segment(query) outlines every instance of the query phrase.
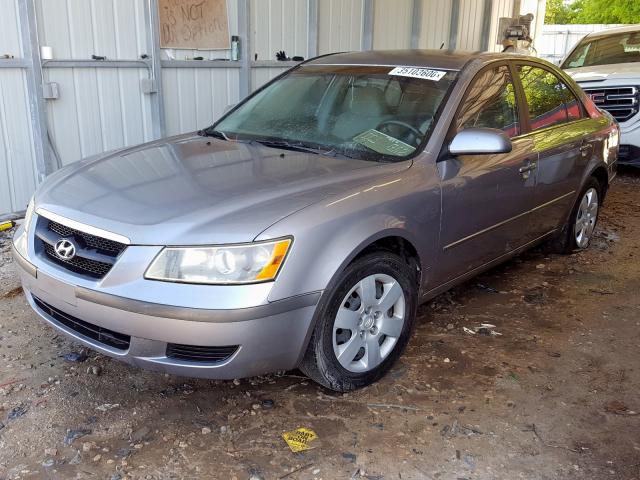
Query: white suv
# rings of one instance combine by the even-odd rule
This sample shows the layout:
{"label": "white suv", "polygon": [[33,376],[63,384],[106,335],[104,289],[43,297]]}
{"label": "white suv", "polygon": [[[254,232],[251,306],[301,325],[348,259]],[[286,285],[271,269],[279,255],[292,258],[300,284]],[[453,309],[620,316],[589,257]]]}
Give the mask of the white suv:
{"label": "white suv", "polygon": [[619,122],[621,134],[620,144],[619,163],[640,166],[640,116],[639,111],[640,93],[640,25],[633,25],[625,27],[614,28],[586,35],[573,49],[560,65],[583,89],[598,107],[608,112]]}

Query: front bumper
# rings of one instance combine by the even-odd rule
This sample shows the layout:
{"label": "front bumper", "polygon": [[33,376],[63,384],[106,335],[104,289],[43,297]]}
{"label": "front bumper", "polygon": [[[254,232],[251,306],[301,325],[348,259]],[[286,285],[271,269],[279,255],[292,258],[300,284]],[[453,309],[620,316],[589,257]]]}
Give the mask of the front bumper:
{"label": "front bumper", "polygon": [[618,159],[618,163],[621,165],[630,165],[640,167],[640,119],[636,119],[637,115],[632,120],[620,124],[620,151]]}
{"label": "front bumper", "polygon": [[[240,378],[294,368],[302,358],[311,331],[313,315],[321,292],[316,292],[258,306],[219,310],[168,305],[123,297],[80,286],[57,277],[49,270],[45,272],[23,257],[14,248],[13,252],[27,300],[36,313],[52,326],[73,339],[104,354],[146,369],[187,376],[220,379]],[[218,346],[237,346],[233,354],[221,361],[185,360],[169,356],[167,352],[170,344],[213,347]],[[99,330],[105,329],[130,338],[126,349],[117,348],[84,334],[82,329],[69,327],[69,323],[58,321],[52,313],[54,310],[87,323]]]}

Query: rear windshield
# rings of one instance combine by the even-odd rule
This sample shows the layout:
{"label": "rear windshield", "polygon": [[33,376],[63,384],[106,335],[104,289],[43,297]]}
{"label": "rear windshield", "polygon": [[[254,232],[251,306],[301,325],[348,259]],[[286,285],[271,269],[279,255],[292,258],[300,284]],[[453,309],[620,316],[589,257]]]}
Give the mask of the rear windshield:
{"label": "rear windshield", "polygon": [[640,32],[629,32],[626,33],[591,39],[584,39],[579,44],[563,62],[562,68],[575,68],[601,65],[625,63],[640,62]]}
{"label": "rear windshield", "polygon": [[294,70],[257,93],[212,127],[232,140],[245,141],[281,142],[300,147],[316,148],[321,152],[335,152],[349,157],[369,160],[394,161],[410,156],[427,140],[442,103],[456,76],[456,72],[425,68],[401,67],[308,65]]}

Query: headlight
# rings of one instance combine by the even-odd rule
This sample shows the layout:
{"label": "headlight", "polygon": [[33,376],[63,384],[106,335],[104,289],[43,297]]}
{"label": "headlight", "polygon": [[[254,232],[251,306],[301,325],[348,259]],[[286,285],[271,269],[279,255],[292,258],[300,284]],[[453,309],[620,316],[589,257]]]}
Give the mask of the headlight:
{"label": "headlight", "polygon": [[28,232],[30,227],[31,222],[34,211],[34,198],[32,197],[29,202],[25,215],[25,219],[24,223],[25,231]]}
{"label": "headlight", "polygon": [[29,203],[25,214],[25,218],[23,228],[20,228],[17,230],[13,240],[14,246],[20,255],[25,258],[28,258],[28,234],[30,226],[32,219],[34,208],[34,201],[33,196]]}
{"label": "headlight", "polygon": [[210,247],[166,247],[159,253],[145,273],[145,278],[164,281],[206,284],[239,284],[263,282],[273,280],[276,276],[285,259],[291,243],[291,239],[284,239],[275,241],[238,245]]}

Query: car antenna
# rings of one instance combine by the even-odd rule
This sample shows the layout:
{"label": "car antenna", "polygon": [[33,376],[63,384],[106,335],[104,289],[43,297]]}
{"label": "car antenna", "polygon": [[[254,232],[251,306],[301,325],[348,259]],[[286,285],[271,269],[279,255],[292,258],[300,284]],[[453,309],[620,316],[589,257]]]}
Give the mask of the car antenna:
{"label": "car antenna", "polygon": [[443,48],[445,44],[445,42],[442,42],[440,48],[440,49],[444,49]]}

